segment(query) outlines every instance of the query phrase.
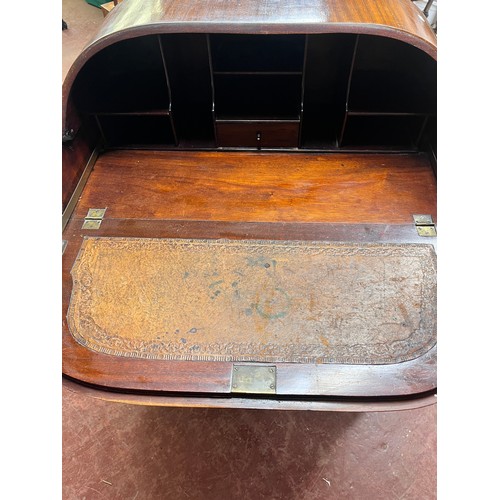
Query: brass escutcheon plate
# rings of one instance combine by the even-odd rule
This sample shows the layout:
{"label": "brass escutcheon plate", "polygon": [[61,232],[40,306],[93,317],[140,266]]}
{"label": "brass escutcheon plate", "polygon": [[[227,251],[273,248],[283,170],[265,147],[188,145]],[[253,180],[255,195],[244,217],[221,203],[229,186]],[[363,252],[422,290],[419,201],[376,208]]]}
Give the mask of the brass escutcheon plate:
{"label": "brass escutcheon plate", "polygon": [[276,394],[276,366],[261,366],[239,365],[233,365],[231,392],[236,393],[271,394]]}

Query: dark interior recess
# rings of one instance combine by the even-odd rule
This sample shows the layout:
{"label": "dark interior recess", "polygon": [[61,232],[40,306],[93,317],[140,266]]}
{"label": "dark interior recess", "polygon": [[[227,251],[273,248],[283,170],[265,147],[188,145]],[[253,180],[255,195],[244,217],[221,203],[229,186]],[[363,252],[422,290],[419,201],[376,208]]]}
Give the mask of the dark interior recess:
{"label": "dark interior recess", "polygon": [[180,145],[185,147],[208,146],[215,147],[215,137],[213,119],[213,97],[210,67],[208,53],[208,37],[203,34],[176,34],[174,35],[162,35],[161,42],[165,63],[168,70],[170,89],[172,97],[172,112],[175,119],[175,128]]}
{"label": "dark interior recess", "polygon": [[169,145],[174,146],[176,141],[169,116],[155,115],[98,115],[96,118],[103,135],[105,145],[112,147],[140,146]]}
{"label": "dark interior recess", "polygon": [[274,74],[270,75],[214,75],[215,99],[215,110],[217,118],[226,119],[261,119],[265,118],[286,119],[299,118],[301,106],[301,89],[302,75],[286,75]]}
{"label": "dark interior recess", "polygon": [[121,41],[106,47],[91,58],[79,73],[72,90],[75,104],[82,112],[92,113],[111,112],[146,112],[162,110],[168,111],[170,106],[168,84],[158,38],[155,34]]}
{"label": "dark interior recess", "polygon": [[359,36],[353,60],[353,65],[347,107],[351,111],[369,111],[385,113],[399,112],[404,113],[432,113],[436,107],[436,62],[419,49],[397,40],[377,36],[365,35]]}
{"label": "dark interior recess", "polygon": [[296,72],[301,73],[303,69],[305,35],[225,35],[210,35],[212,62],[214,72]]}
{"label": "dark interior recess", "polygon": [[349,34],[328,34],[308,36],[304,72],[303,114],[302,121],[302,147],[329,148],[335,147],[342,125],[346,108],[346,99],[349,73],[352,61],[352,56],[357,36]]}
{"label": "dark interior recess", "polygon": [[[400,41],[379,36],[347,34],[284,35],[256,35],[165,34],[137,37],[112,44],[91,57],[79,73],[73,86],[72,98],[76,108],[82,115],[96,115],[107,146],[117,146],[214,149],[227,147],[258,148],[262,141],[253,140],[261,133],[258,122],[266,121],[265,130],[266,148],[341,151],[351,148],[366,150],[436,151],[436,62],[421,50]],[[297,122],[298,139],[291,140],[291,122]],[[223,131],[224,141],[217,138],[219,129]],[[216,125],[225,122],[222,128]]]}
{"label": "dark interior recess", "polygon": [[346,119],[345,128],[341,139],[340,146],[360,148],[359,147],[369,147],[417,149],[418,142],[424,123],[424,118],[420,116],[362,115],[348,115]]}

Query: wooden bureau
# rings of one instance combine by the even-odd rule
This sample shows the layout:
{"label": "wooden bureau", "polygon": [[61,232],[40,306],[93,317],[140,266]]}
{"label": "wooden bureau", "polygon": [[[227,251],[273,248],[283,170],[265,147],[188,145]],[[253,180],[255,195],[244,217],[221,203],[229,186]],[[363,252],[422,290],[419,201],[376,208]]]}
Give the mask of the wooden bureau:
{"label": "wooden bureau", "polygon": [[76,59],[63,85],[63,166],[62,201],[63,223],[63,383],[96,397],[139,404],[364,411],[415,407],[434,403],[436,391],[436,155],[436,37],[422,13],[409,0],[369,1],[313,0],[309,2],[222,1],[216,2],[124,1],[113,9],[95,38]]}

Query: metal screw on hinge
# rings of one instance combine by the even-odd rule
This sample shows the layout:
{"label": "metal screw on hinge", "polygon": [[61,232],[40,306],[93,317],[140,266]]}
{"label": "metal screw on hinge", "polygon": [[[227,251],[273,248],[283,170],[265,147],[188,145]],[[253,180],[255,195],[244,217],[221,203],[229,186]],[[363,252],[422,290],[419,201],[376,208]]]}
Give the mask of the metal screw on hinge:
{"label": "metal screw on hinge", "polygon": [[65,143],[70,142],[74,139],[75,135],[74,129],[70,129],[65,131],[62,137],[62,142]]}

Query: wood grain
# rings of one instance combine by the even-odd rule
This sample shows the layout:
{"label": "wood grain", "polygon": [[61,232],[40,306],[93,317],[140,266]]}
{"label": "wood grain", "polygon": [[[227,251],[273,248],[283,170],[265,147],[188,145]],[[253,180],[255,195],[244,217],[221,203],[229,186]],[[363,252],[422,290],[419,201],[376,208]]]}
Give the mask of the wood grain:
{"label": "wood grain", "polygon": [[187,408],[237,408],[267,410],[333,411],[338,412],[371,412],[402,411],[430,406],[437,404],[437,396],[433,393],[425,393],[417,397],[408,398],[383,398],[378,400],[362,398],[325,398],[313,400],[284,398],[284,397],[271,399],[267,398],[215,397],[209,397],[186,395],[179,396],[168,394],[123,393],[110,391],[97,386],[82,385],[66,377],[63,377],[63,387],[72,392],[99,400],[143,406],[150,406]]}
{"label": "wood grain", "polygon": [[247,147],[252,147],[293,148],[297,148],[299,143],[299,122],[268,122],[256,121],[242,122],[218,121],[216,125],[217,140],[219,146],[236,147],[240,146]]}
{"label": "wood grain", "polygon": [[76,217],[85,217],[88,208],[108,208],[106,218],[114,218],[259,222],[318,222],[407,224],[413,222],[412,213],[429,213],[436,219],[436,180],[425,155],[293,154],[250,153],[114,151],[103,155],[98,159],[75,213]]}

